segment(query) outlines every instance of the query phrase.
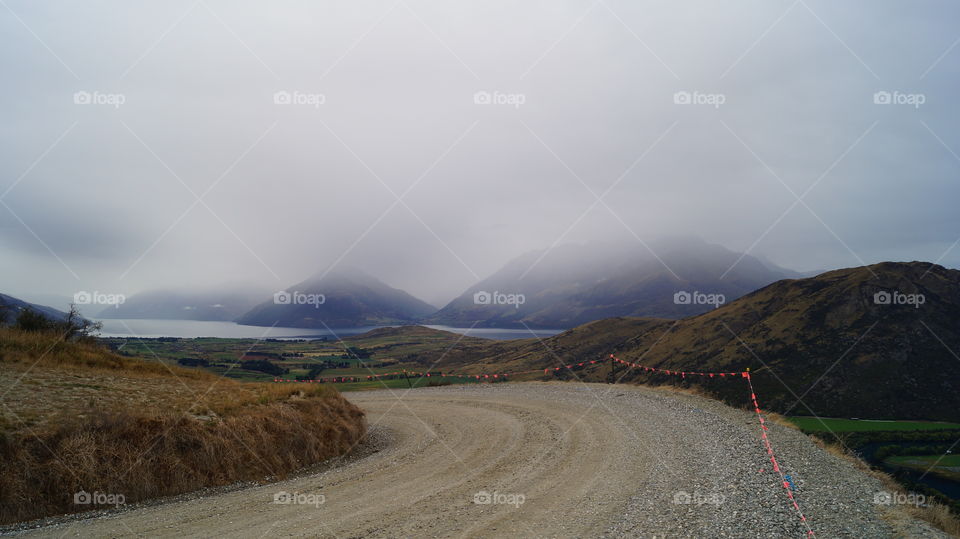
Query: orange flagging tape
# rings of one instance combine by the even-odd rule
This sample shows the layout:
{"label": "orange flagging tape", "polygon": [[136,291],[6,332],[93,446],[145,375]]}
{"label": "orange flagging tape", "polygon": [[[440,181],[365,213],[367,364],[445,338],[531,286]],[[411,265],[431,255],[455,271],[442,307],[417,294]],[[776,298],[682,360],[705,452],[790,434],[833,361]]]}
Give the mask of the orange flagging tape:
{"label": "orange flagging tape", "polygon": [[609,357],[619,363],[634,368],[640,368],[648,372],[654,372],[664,374],[681,376],[683,379],[687,376],[716,377],[716,376],[723,377],[731,376],[735,377],[742,376],[743,372],[710,372],[688,371],[679,371],[656,368],[625,361],[618,358],[611,354]]}
{"label": "orange flagging tape", "polygon": [[768,428],[763,417],[757,400],[756,393],[752,385],[751,373],[747,371],[742,373],[743,377],[747,379],[750,390],[750,395],[761,429],[761,438],[764,442],[765,448],[773,466],[774,471],[780,475],[781,483],[784,488],[788,498],[807,530],[807,536],[812,537],[815,535],[793,494],[790,485],[785,476],[776,458],[767,434]]}
{"label": "orange flagging tape", "polygon": [[759,406],[749,370],[738,372],[708,372],[686,371],[675,371],[645,366],[621,360],[611,354],[609,357],[620,363],[633,368],[641,368],[648,372],[653,372],[671,375],[678,375],[685,380],[686,376],[717,377],[741,377],[746,379],[749,385],[750,395],[761,429],[761,437],[775,472],[779,474],[781,483],[793,508],[806,528],[808,537],[814,537],[814,533],[794,496],[789,484],[776,458],[771,444],[767,435],[768,428]]}

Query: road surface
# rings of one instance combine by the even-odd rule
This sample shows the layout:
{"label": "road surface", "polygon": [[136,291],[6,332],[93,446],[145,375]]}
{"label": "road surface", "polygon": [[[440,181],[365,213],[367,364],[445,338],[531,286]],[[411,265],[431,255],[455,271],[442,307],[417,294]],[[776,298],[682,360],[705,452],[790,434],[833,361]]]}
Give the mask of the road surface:
{"label": "road surface", "polygon": [[[369,412],[370,441],[355,456],[322,471],[274,483],[139,507],[26,531],[25,535],[53,537],[375,537],[806,537],[807,529],[791,505],[762,448],[755,415],[695,396],[647,388],[573,383],[519,383],[351,393],[347,397]],[[940,536],[924,525],[908,519],[882,519],[881,513],[891,508],[874,502],[882,484],[820,449],[801,433],[774,424],[769,434],[781,463],[797,490],[796,497],[818,537]]]}

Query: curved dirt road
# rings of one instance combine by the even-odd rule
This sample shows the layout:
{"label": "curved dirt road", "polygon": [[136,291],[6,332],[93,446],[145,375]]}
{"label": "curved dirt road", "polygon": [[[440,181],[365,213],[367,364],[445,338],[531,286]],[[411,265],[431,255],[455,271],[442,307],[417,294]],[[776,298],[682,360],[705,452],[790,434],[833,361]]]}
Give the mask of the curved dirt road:
{"label": "curved dirt road", "polygon": [[[758,427],[754,415],[697,397],[644,388],[573,383],[505,384],[354,393],[347,396],[369,412],[373,452],[318,473],[285,481],[214,495],[131,509],[119,513],[32,530],[27,535],[94,537],[108,536],[287,537],[451,536],[558,537],[579,536],[694,537],[805,537],[807,530],[789,504],[760,444]],[[916,521],[900,521],[895,531],[880,515],[886,508],[873,503],[881,484],[817,448],[802,434],[774,425],[769,433],[782,465],[798,487],[797,497],[818,537],[938,536]],[[296,494],[298,504],[276,504],[273,497],[280,491]]]}

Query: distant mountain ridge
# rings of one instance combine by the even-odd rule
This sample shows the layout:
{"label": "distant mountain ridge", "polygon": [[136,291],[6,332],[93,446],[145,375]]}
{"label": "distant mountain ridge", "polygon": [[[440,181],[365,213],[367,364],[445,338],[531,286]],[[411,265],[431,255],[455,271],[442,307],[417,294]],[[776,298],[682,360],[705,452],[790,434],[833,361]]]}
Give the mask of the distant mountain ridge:
{"label": "distant mountain ridge", "polygon": [[7,323],[11,323],[22,310],[29,309],[36,311],[53,320],[62,320],[66,318],[67,313],[47,306],[31,303],[5,294],[0,294],[0,325]]}
{"label": "distant mountain ridge", "polygon": [[433,312],[436,308],[357,269],[351,268],[337,269],[325,275],[319,274],[280,292],[274,297],[257,305],[237,319],[237,323],[246,325],[315,328],[349,328],[369,326],[413,323]]}
{"label": "distant mountain ridge", "polygon": [[[511,261],[493,275],[471,287],[436,313],[425,319],[426,323],[456,326],[555,328],[568,328],[595,320],[619,316],[649,316],[675,319],[709,311],[722,299],[727,302],[778,280],[799,274],[764,261],[692,238],[655,241],[648,252],[640,243],[626,246],[609,244],[562,245],[551,250],[528,253]],[[496,305],[494,293],[522,295],[522,303],[509,301],[509,296]]]}
{"label": "distant mountain ridge", "polygon": [[166,319],[212,321],[232,321],[248,311],[270,293],[265,287],[233,287],[199,291],[167,290],[151,290],[135,294],[125,299],[123,304],[104,308],[98,314],[99,318],[116,319]]}

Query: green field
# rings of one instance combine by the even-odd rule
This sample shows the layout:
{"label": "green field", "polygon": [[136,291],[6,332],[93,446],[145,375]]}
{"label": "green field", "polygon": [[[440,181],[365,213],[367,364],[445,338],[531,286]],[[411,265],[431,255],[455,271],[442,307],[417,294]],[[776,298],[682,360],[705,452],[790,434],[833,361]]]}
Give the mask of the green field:
{"label": "green field", "polygon": [[960,455],[952,454],[948,455],[893,456],[886,459],[885,462],[889,465],[911,469],[923,473],[929,473],[942,478],[960,482]]}
{"label": "green field", "polygon": [[932,455],[914,456],[899,456],[891,457],[887,460],[894,464],[924,466],[928,467],[936,464],[937,466],[942,467],[960,468],[960,454],[950,454],[941,456]]}
{"label": "green field", "polygon": [[858,432],[881,431],[907,431],[930,430],[960,429],[960,424],[954,423],[928,422],[923,421],[867,420],[861,420],[834,418],[820,418],[800,416],[794,416],[787,418],[802,430],[809,432]]}
{"label": "green field", "polygon": [[[345,376],[361,377],[364,382],[335,384],[340,389],[346,391],[390,387],[409,387],[406,379],[398,379],[365,381],[366,376],[404,371],[419,372],[429,370],[436,375],[440,370],[430,367],[436,363],[421,356],[433,357],[457,345],[468,346],[476,339],[425,328],[413,328],[399,334],[387,330],[363,338],[294,340],[223,338],[102,338],[103,342],[120,354],[163,363],[207,370],[216,374],[243,381],[265,381],[314,378],[321,379]],[[433,377],[422,380],[411,378],[413,386],[476,382],[464,379],[445,379]],[[244,368],[244,360],[265,363],[271,370]]]}

